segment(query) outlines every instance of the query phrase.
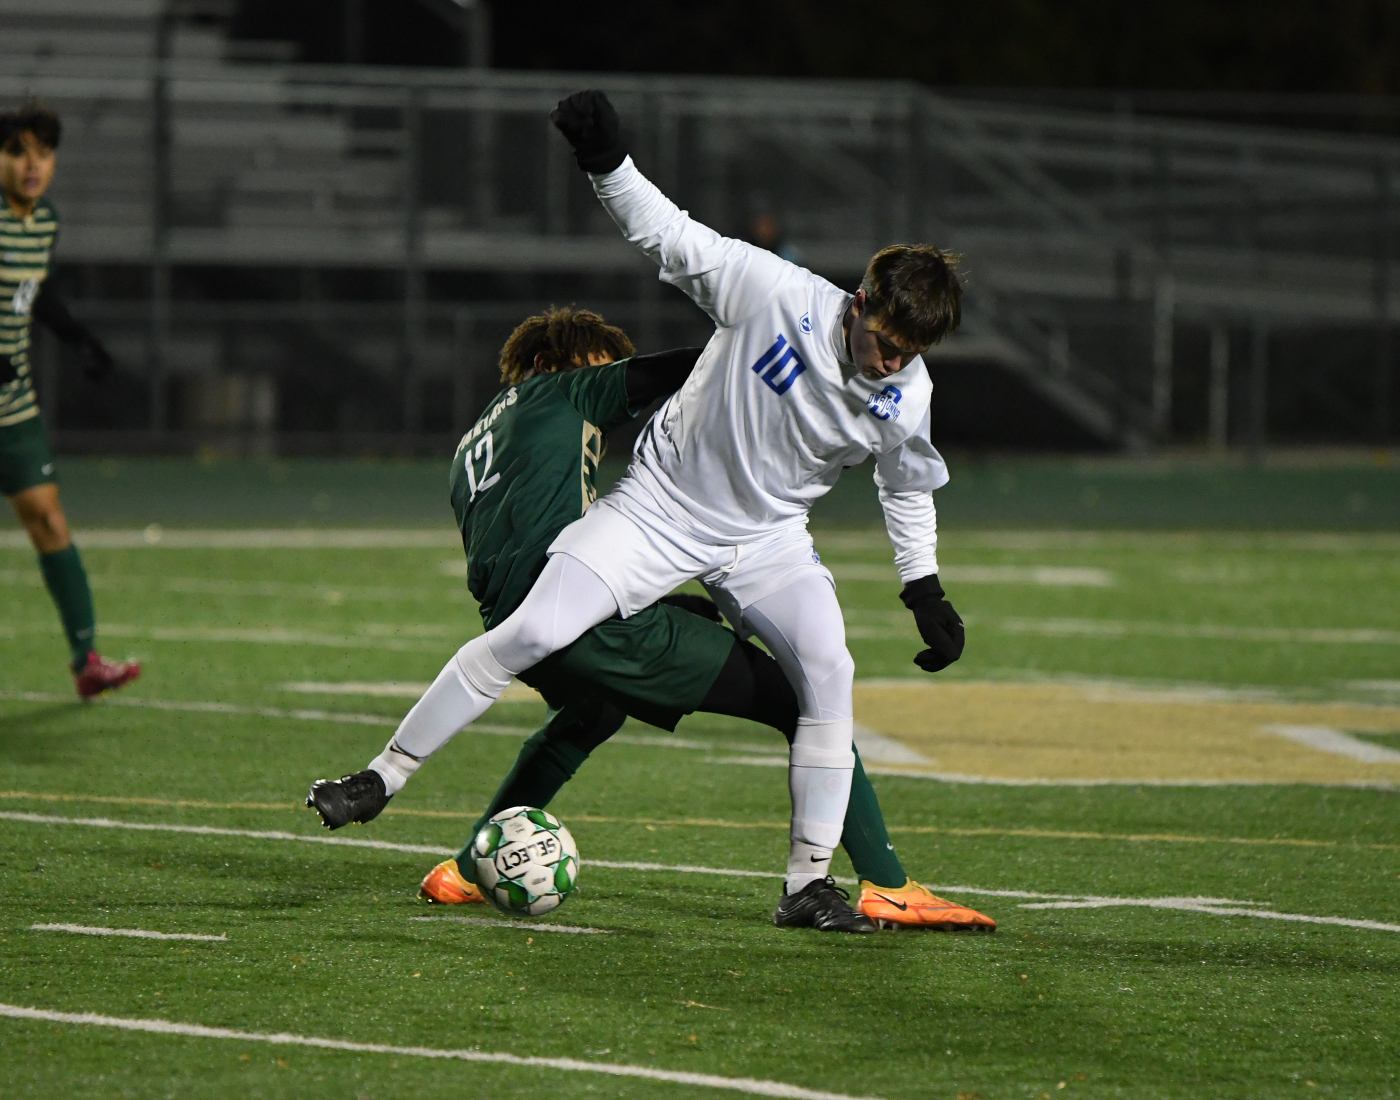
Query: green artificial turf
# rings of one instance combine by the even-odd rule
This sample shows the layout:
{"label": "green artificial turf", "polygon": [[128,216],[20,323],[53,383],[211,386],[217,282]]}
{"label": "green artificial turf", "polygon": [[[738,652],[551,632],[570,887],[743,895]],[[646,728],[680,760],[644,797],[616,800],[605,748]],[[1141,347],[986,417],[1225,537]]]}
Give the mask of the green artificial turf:
{"label": "green artificial turf", "polygon": [[[630,722],[623,741],[602,747],[551,807],[573,831],[585,860],[580,893],[544,922],[607,929],[605,936],[411,919],[459,914],[416,902],[416,883],[439,856],[281,840],[0,819],[0,1003],[412,1047],[499,1052],[757,1078],[856,1096],[920,1098],[1400,1096],[1400,932],[1135,906],[1033,909],[1045,899],[954,893],[1001,922],[996,936],[891,933],[849,938],[773,928],[777,879],[611,868],[589,859],[779,872],[784,861],[787,797],[782,769],[724,763],[779,736],[742,722],[692,717],[677,730],[695,749],[645,742],[659,732]],[[71,701],[61,634],[29,551],[0,549],[0,813],[326,836],[299,801],[310,779],[357,769],[382,747],[408,700],[287,691],[295,681],[427,681],[479,624],[448,540],[442,548],[336,550],[88,549],[104,651],[141,657],[145,676],[115,699],[86,708]],[[1400,563],[1395,536],[975,531],[947,522],[940,549],[951,599],[968,619],[968,654],[949,673],[962,679],[1083,677],[1269,689],[1286,698],[1396,702],[1384,683],[1400,680]],[[874,777],[904,865],[921,881],[951,888],[1136,899],[1211,897],[1287,913],[1400,924],[1400,796],[1390,790],[1289,786],[1165,787],[1010,787]],[[118,1097],[721,1096],[711,1088],[543,1068],[476,1064],[0,1018],[0,1095]],[[391,812],[336,837],[455,849],[543,708],[510,701],[482,719],[498,733],[465,732],[424,767]],[[878,531],[846,527],[818,537],[839,581],[860,678],[919,676],[908,659],[918,644]],[[1098,587],[953,580],[959,567],[1098,569]],[[104,938],[30,930],[45,922],[220,935],[223,943]],[[1252,637],[1170,636],[1163,627],[1256,629]],[[1119,635],[1062,632],[1064,621],[1127,624]],[[310,709],[358,715],[358,722],[295,714]],[[158,702],[236,709],[159,709]]]}

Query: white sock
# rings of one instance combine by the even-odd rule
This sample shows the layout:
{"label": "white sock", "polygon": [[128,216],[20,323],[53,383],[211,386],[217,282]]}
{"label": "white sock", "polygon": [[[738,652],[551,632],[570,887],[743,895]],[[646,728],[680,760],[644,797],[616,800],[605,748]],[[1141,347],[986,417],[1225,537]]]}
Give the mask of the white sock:
{"label": "white sock", "polygon": [[853,719],[821,720],[801,718],[790,755],[789,782],[793,808],[785,890],[789,894],[798,892],[815,880],[825,878],[830,872],[830,862],[835,847],[839,844],[853,777],[854,755],[852,748]]}
{"label": "white sock", "polygon": [[381,754],[369,763],[368,769],[377,772],[383,780],[387,795],[391,797],[401,790],[409,778],[421,765],[422,761],[403,752],[392,738]]}
{"label": "white sock", "polygon": [[405,717],[383,752],[368,765],[383,777],[388,795],[396,794],[426,758],[443,746],[458,732],[481,715],[510,684],[512,676],[493,656],[484,634],[466,644],[443,668],[433,683]]}

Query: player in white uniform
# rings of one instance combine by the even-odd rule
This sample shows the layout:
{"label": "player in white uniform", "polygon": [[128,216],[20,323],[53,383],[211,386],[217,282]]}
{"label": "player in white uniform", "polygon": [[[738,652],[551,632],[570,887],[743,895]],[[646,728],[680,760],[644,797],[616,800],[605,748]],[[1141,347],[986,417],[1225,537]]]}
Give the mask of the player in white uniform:
{"label": "player in white uniform", "polygon": [[689,379],[644,429],[625,479],[554,540],[549,562],[528,596],[508,619],[457,652],[372,765],[392,796],[425,758],[491,705],[512,678],[616,613],[627,618],[693,577],[701,580],[739,632],[756,635],[780,662],[798,692],[802,713],[789,760],[793,813],[789,863],[777,924],[857,932],[874,930],[868,918],[851,910],[829,876],[830,857],[840,837],[851,783],[854,667],[831,574],[821,565],[806,527],[807,512],[847,468],[875,455],[875,477],[904,591],[928,648],[914,659],[931,672],[959,658],[963,643],[962,623],[944,597],[937,575],[935,512],[931,492],[949,480],[944,462],[929,441],[930,382],[919,353],[957,325],[961,288],[948,256],[928,246],[895,246],[878,253],[855,296],[759,247],[727,238],[690,219],[640,173],[619,143],[617,114],[600,92],[582,92],[562,102],[553,117],[624,235],[661,265],[661,279],[681,288],[715,321],[716,330]]}

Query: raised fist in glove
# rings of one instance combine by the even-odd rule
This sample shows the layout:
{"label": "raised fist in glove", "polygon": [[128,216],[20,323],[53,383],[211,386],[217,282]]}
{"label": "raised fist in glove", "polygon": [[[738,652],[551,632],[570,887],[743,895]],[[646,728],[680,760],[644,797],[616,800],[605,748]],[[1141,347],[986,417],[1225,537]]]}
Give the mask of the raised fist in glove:
{"label": "raised fist in glove", "polygon": [[590,89],[574,93],[560,102],[549,118],[573,147],[578,166],[587,173],[602,174],[611,172],[620,166],[628,154],[620,136],[620,123],[617,113],[603,91]]}
{"label": "raised fist in glove", "polygon": [[929,648],[918,653],[913,659],[920,668],[931,673],[942,670],[960,658],[965,644],[965,632],[963,622],[946,598],[937,574],[930,574],[907,584],[901,592],[901,599],[914,615],[920,635]]}

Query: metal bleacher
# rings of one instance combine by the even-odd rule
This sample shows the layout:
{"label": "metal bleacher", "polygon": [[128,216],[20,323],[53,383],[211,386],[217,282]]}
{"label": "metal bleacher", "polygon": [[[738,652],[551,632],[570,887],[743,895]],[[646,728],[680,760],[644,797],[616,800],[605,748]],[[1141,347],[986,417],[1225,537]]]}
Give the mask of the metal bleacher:
{"label": "metal bleacher", "polygon": [[[656,285],[652,268],[620,240],[546,120],[555,100],[582,85],[602,83],[628,121],[638,164],[699,219],[737,233],[755,208],[775,209],[807,266],[851,286],[874,249],[893,240],[930,239],[965,255],[969,292],[964,330],[936,352],[973,370],[999,370],[1100,446],[1140,448],[1175,437],[1186,373],[1205,379],[1209,440],[1263,444],[1272,351],[1294,335],[1362,348],[1344,383],[1331,383],[1324,363],[1310,382],[1363,437],[1386,438],[1392,425],[1393,224],[1400,142],[1388,139],[941,95],[909,83],[785,81],[296,65],[282,46],[229,41],[226,4],[168,6],[158,0],[0,0],[0,91],[7,102],[36,94],[63,112],[65,135],[53,197],[64,219],[60,261],[108,289],[81,296],[80,311],[108,334],[148,406],[147,427],[297,428],[276,411],[223,417],[180,411],[181,393],[220,392],[213,375],[266,375],[283,394],[312,379],[321,395],[339,385],[335,430],[447,431],[468,419],[489,385],[490,349],[525,305],[550,295],[602,302],[649,338],[703,339],[703,317]],[[199,290],[199,273],[217,269],[284,288],[239,299]],[[325,287],[358,270],[378,288],[357,300]],[[1243,383],[1231,379],[1231,351],[1249,348]],[[453,289],[484,279],[496,289],[475,297]]]}

